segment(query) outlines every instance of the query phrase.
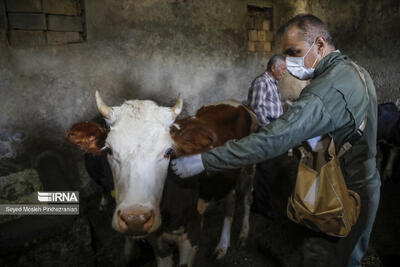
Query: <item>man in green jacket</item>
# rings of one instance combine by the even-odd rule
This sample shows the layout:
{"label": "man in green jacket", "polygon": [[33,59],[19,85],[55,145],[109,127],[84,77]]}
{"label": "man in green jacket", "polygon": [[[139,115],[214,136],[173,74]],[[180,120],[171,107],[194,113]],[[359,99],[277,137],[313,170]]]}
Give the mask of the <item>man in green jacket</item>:
{"label": "man in green jacket", "polygon": [[[205,153],[176,159],[172,163],[172,168],[176,174],[183,178],[195,175],[205,170],[209,172],[220,172],[260,162],[277,156],[298,145],[305,140],[329,133],[333,138],[337,150],[354,135],[366,117],[366,124],[363,135],[340,159],[341,166],[348,188],[357,192],[361,199],[361,209],[357,223],[353,226],[349,235],[343,238],[334,238],[321,234],[306,237],[303,243],[303,266],[354,266],[361,267],[361,261],[367,249],[370,235],[379,203],[380,189],[380,178],[376,168],[377,101],[375,88],[368,72],[361,68],[361,75],[348,57],[336,50],[326,25],[314,15],[297,15],[281,28],[283,48],[288,70],[291,74],[299,79],[311,79],[310,84],[304,88],[300,96],[290,109],[278,119],[258,131],[242,139],[229,141],[223,146],[215,148]],[[366,80],[366,87],[361,77]]]}

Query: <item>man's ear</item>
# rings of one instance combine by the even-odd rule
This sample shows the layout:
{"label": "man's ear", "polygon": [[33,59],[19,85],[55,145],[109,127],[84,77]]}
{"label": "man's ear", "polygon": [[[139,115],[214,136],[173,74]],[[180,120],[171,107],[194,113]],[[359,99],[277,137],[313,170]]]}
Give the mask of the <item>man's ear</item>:
{"label": "man's ear", "polygon": [[97,123],[93,122],[78,122],[71,127],[66,133],[65,137],[67,141],[81,149],[87,153],[92,153],[90,154],[99,155],[106,151],[101,149],[105,146],[105,141],[107,137],[107,130]]}
{"label": "man's ear", "polygon": [[326,39],[322,36],[318,36],[320,37],[317,37],[316,41],[316,45],[318,49],[318,52],[322,52],[325,48],[326,50],[327,43]]}
{"label": "man's ear", "polygon": [[272,65],[269,72],[272,73],[274,73],[276,69],[275,66],[275,64],[272,64]]}

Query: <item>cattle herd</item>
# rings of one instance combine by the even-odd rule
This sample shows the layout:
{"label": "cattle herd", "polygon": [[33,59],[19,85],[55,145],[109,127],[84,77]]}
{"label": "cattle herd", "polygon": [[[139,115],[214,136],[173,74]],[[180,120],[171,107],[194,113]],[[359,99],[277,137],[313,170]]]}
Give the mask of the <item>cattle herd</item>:
{"label": "cattle herd", "polygon": [[[158,266],[174,266],[174,251],[178,251],[179,266],[192,266],[197,252],[203,226],[203,216],[212,201],[223,200],[225,204],[225,214],[220,239],[215,249],[215,258],[220,259],[225,256],[230,245],[231,228],[236,202],[243,204],[244,209],[239,239],[241,244],[245,244],[249,231],[249,218],[252,199],[252,185],[255,167],[251,166],[223,174],[204,173],[188,179],[180,179],[169,171],[170,158],[204,152],[222,144],[228,140],[241,138],[257,130],[257,118],[252,111],[237,101],[229,100],[205,106],[198,110],[194,116],[178,119],[183,103],[179,95],[177,103],[171,108],[158,106],[155,102],[147,100],[126,100],[121,106],[111,107],[107,106],[96,90],[96,101],[98,109],[106,123],[80,122],[73,125],[66,134],[66,139],[86,152],[85,157],[86,168],[90,176],[104,188],[105,195],[109,198],[109,192],[114,188],[116,204],[112,221],[112,227],[126,236],[126,258],[130,257],[131,242],[136,239],[147,239],[154,249]],[[394,103],[379,104],[378,121],[378,149],[379,157],[378,166],[383,179],[400,179],[400,149],[400,112]],[[105,203],[103,198],[100,207]]]}

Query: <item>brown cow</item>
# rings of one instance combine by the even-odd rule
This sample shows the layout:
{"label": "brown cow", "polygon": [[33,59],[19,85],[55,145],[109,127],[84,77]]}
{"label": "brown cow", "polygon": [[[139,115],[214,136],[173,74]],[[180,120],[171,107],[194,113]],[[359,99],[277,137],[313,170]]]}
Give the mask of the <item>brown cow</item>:
{"label": "brown cow", "polygon": [[[171,129],[171,135],[174,141],[174,150],[177,157],[201,153],[223,144],[230,139],[239,139],[244,137],[258,129],[257,119],[253,111],[234,100],[229,100],[205,106],[198,110],[195,116],[177,120]],[[230,231],[235,208],[235,204],[236,194],[239,193],[243,199],[244,203],[244,214],[241,232],[240,233],[240,242],[244,244],[248,236],[250,207],[252,200],[252,182],[254,174],[254,167],[250,166],[243,169],[239,172],[235,171],[232,172],[212,175],[204,173],[201,176],[199,188],[199,197],[197,209],[202,216],[209,205],[211,200],[217,200],[222,197],[225,197],[225,216],[223,228],[221,234],[220,241],[216,248],[216,255],[217,259],[224,257],[230,244]]]}

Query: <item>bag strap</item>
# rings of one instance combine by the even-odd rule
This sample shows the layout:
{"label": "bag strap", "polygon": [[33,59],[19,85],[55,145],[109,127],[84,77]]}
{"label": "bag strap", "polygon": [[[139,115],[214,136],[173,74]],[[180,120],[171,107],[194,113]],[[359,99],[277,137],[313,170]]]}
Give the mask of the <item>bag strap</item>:
{"label": "bag strap", "polygon": [[352,147],[363,135],[363,131],[364,131],[367,120],[367,118],[365,118],[362,122],[360,126],[354,134],[350,137],[349,141],[345,142],[340,149],[337,156],[338,158],[340,157]]}
{"label": "bag strap", "polygon": [[369,94],[368,89],[365,78],[364,74],[361,70],[360,68],[355,62],[351,61],[350,61],[353,66],[357,71],[359,73],[360,79],[361,79],[363,83],[365,88],[368,101],[369,101]]}
{"label": "bag strap", "polygon": [[[361,124],[356,131],[349,139],[346,143],[343,144],[338,153],[337,157],[340,157],[354,145],[363,136],[363,132],[365,128],[367,120],[367,117],[365,117]],[[369,102],[369,95],[368,88],[366,82],[365,77],[359,66],[354,62],[350,61],[353,66],[359,74],[360,78],[362,81],[364,85],[366,93],[367,99]]]}

